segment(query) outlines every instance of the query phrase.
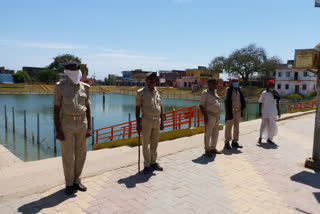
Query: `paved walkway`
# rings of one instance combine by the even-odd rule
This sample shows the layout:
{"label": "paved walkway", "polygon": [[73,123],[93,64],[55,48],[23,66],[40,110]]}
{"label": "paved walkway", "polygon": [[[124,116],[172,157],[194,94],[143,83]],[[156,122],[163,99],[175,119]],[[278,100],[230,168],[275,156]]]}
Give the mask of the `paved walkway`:
{"label": "paved walkway", "polygon": [[[320,213],[320,173],[303,168],[304,160],[311,156],[312,148],[314,119],[315,113],[302,116],[279,122],[279,134],[275,139],[277,145],[264,144],[256,145],[260,120],[245,122],[240,125],[241,130],[240,143],[244,145],[244,149],[238,150],[224,151],[224,154],[211,158],[203,157],[202,134],[173,141],[160,143],[159,152],[161,156],[158,161],[164,168],[165,172],[156,172],[149,176],[137,174],[137,165],[122,162],[123,168],[112,169],[96,176],[86,178],[82,181],[88,188],[88,192],[78,192],[75,197],[67,197],[63,191],[63,184],[44,191],[20,197],[8,194],[3,196],[0,202],[0,213],[99,213],[232,213],[300,213],[304,214],[313,213]],[[220,132],[218,147],[222,149],[224,133]],[[104,160],[101,164],[110,165],[115,164]],[[179,148],[177,144],[184,144],[184,149]],[[125,150],[127,155],[130,160],[130,152]],[[111,161],[112,157],[106,156],[107,160]],[[113,157],[114,161],[121,160]],[[126,159],[125,155],[120,159]]]}

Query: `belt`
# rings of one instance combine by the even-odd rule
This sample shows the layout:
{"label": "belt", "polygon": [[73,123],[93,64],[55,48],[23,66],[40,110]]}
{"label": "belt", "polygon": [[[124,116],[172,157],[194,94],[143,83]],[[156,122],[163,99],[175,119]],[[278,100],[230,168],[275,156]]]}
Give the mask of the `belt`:
{"label": "belt", "polygon": [[81,120],[85,119],[86,114],[78,115],[72,115],[62,114],[62,118],[69,120]]}
{"label": "belt", "polygon": [[219,112],[207,112],[208,114],[212,116],[216,116],[219,115]]}
{"label": "belt", "polygon": [[152,120],[156,120],[160,119],[160,116],[155,116],[143,115],[143,118],[152,119]]}
{"label": "belt", "polygon": [[233,111],[240,111],[242,109],[238,108],[232,108]]}

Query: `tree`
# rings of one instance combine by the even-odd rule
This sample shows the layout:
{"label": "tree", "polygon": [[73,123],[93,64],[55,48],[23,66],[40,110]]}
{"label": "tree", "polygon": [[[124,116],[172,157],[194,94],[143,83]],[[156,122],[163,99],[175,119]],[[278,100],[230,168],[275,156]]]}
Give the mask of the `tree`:
{"label": "tree", "polygon": [[225,61],[226,60],[225,57],[219,56],[221,57],[215,57],[217,58],[213,59],[209,65],[208,70],[210,73],[211,74],[217,73],[215,72],[222,73],[224,71]]}
{"label": "tree", "polygon": [[82,73],[83,74],[89,75],[88,74],[88,68],[86,64],[80,64],[80,69]]}
{"label": "tree", "polygon": [[80,70],[81,70],[83,74],[87,74],[88,76],[88,69],[86,64],[81,64],[81,60],[80,58],[70,54],[62,54],[64,55],[60,55],[53,58],[54,60],[48,67],[48,68],[53,70],[59,73],[63,73],[65,65],[70,61],[74,61],[80,64]]}
{"label": "tree", "polygon": [[278,57],[274,56],[269,59],[266,59],[264,63],[264,65],[261,72],[262,73],[266,76],[268,77],[273,76],[274,76],[275,71],[278,66],[278,65],[282,63],[280,59]]}
{"label": "tree", "polygon": [[96,85],[104,85],[105,82],[102,80],[96,80]]}
{"label": "tree", "polygon": [[35,77],[36,81],[43,82],[56,82],[59,78],[58,73],[55,71],[51,69],[47,68],[43,69],[35,73]]}
{"label": "tree", "polygon": [[107,77],[105,77],[104,80],[105,85],[109,85],[109,81]]}
{"label": "tree", "polygon": [[21,71],[17,71],[14,75],[13,73],[14,81],[16,83],[22,83],[26,82],[31,81],[31,79],[27,72],[23,71],[19,70]]}
{"label": "tree", "polygon": [[277,65],[281,63],[281,60],[277,57],[274,56],[270,58],[268,58],[264,49],[253,44],[250,45],[235,51],[227,58],[221,56],[213,59],[209,65],[209,69],[212,71],[221,72],[227,73],[240,78],[244,81],[245,85],[247,85],[249,78],[256,72],[261,73],[266,75],[271,74],[275,71]]}

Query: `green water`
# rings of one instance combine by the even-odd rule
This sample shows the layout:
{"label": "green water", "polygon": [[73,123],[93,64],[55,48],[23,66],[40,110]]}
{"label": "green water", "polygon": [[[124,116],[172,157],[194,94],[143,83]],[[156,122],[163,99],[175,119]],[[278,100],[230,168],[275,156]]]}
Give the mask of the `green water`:
{"label": "green water", "polygon": [[[54,137],[53,114],[53,95],[0,95],[1,104],[0,105],[0,143],[18,157],[24,161],[29,161],[43,159],[61,155],[60,146],[58,139],[56,142],[57,154],[54,153]],[[126,122],[130,119],[135,121],[135,97],[130,95],[110,94],[105,94],[106,102],[103,106],[103,94],[91,94],[91,100],[92,104],[91,107],[92,115],[94,118],[94,128],[97,129],[117,124]],[[193,100],[163,99],[164,112],[172,111],[172,107],[176,109],[191,106],[199,106],[199,101]],[[245,111],[245,117],[241,120],[251,120],[256,118],[257,104],[249,104],[247,114]],[[40,144],[37,143],[37,114],[39,114],[40,132]],[[26,112],[27,138],[24,138],[24,109]],[[13,128],[12,107],[14,107],[15,117],[15,133],[13,133]],[[92,149],[92,139],[88,137],[87,144],[88,151]],[[7,129],[5,129],[5,122],[4,105],[7,109]],[[221,123],[224,124],[224,108],[222,105],[221,110]],[[34,134],[34,142],[31,136]]]}

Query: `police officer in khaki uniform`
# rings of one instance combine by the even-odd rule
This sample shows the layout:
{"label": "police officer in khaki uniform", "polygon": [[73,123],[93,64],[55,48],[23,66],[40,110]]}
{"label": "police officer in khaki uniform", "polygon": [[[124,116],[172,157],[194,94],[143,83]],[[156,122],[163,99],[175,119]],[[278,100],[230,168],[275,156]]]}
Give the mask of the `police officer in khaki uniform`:
{"label": "police officer in khaki uniform", "polygon": [[74,194],[77,190],[82,191],[86,191],[87,189],[81,182],[80,178],[86,157],[87,149],[87,145],[86,138],[92,135],[91,130],[91,119],[89,92],[89,85],[79,81],[82,75],[80,69],[80,65],[76,62],[70,62],[66,63],[64,71],[69,78],[57,83],[54,92],[54,120],[56,131],[56,138],[60,140],[63,166],[66,185],[66,193],[69,195]]}
{"label": "police officer in khaki uniform", "polygon": [[204,90],[201,95],[200,102],[200,109],[204,117],[205,126],[204,143],[205,155],[211,158],[212,154],[221,154],[221,152],[216,149],[219,132],[220,109],[221,104],[220,103],[220,98],[217,94],[216,90],[217,84],[217,80],[215,79],[209,79],[208,82],[208,89]]}
{"label": "police officer in khaki uniform", "polygon": [[[147,85],[143,88],[138,90],[136,97],[136,110],[137,130],[139,134],[142,133],[142,147],[144,159],[144,168],[143,173],[146,174],[150,173],[154,170],[163,171],[163,168],[156,162],[157,156],[157,149],[159,138],[160,130],[164,129],[162,110],[162,104],[160,92],[155,86],[156,80],[156,73],[148,73],[146,76],[146,81]],[[140,118],[140,110],[142,110],[142,118]]]}
{"label": "police officer in khaki uniform", "polygon": [[[225,148],[231,150],[231,146],[236,148],[242,148],[242,146],[238,144],[239,138],[239,126],[241,117],[243,117],[243,110],[244,110],[246,106],[244,97],[242,92],[240,88],[239,87],[239,79],[235,78],[232,78],[230,87],[226,89],[224,101],[225,101],[225,116],[226,120],[225,135]],[[231,132],[233,126],[233,139],[231,136]],[[230,147],[229,143],[232,139],[232,143]]]}

